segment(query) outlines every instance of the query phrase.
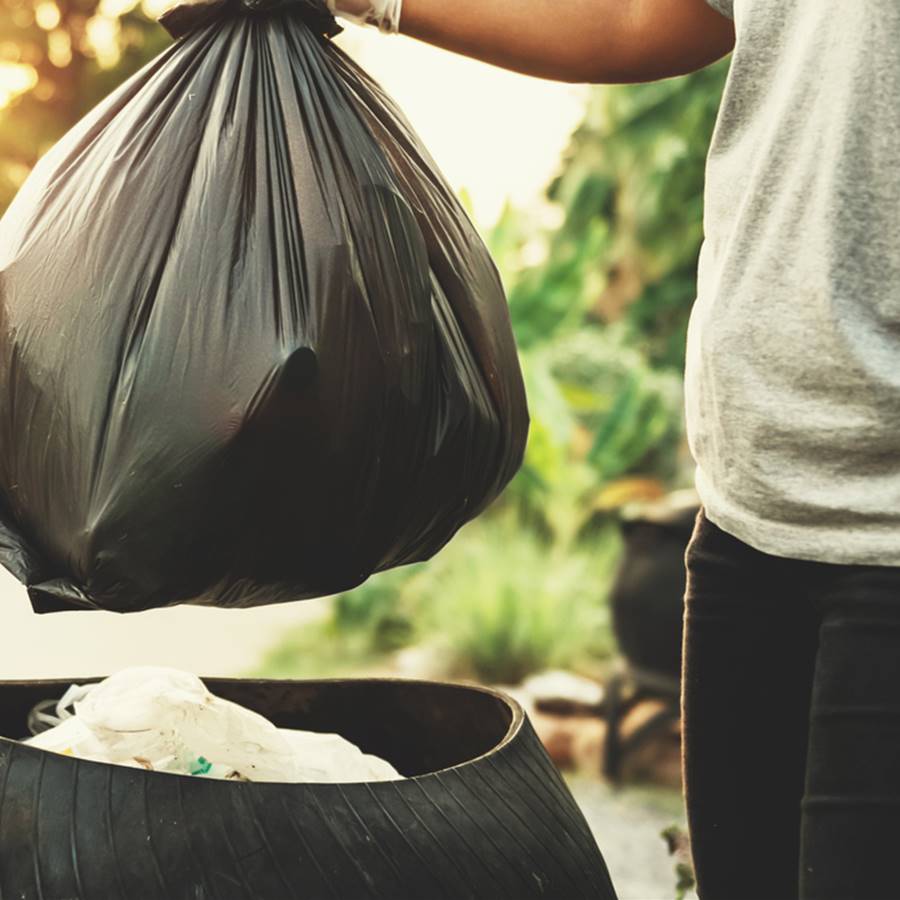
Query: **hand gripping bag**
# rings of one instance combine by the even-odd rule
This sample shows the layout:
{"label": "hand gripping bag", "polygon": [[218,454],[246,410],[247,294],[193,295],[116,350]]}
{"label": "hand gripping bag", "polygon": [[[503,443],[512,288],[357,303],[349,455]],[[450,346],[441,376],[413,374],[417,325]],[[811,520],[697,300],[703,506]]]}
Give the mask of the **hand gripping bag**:
{"label": "hand gripping bag", "polygon": [[419,140],[391,100],[330,41],[335,22],[312,0],[264,10],[231,0],[201,9],[176,8],[165,24],[181,38],[94,109],[39,161],[0,223],[0,561],[25,584],[37,612],[96,607],[124,612],[181,603],[244,607],[350,590],[374,572],[430,557],[498,495],[520,464],[527,432],[527,408],[505,298],[490,255]]}

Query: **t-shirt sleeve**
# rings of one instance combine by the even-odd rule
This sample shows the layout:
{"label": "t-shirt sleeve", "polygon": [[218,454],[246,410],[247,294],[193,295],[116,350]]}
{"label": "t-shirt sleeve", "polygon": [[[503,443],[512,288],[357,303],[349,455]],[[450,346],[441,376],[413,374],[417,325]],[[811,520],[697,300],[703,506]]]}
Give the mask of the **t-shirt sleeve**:
{"label": "t-shirt sleeve", "polygon": [[734,0],[705,0],[711,7],[730,19],[734,19],[733,6]]}

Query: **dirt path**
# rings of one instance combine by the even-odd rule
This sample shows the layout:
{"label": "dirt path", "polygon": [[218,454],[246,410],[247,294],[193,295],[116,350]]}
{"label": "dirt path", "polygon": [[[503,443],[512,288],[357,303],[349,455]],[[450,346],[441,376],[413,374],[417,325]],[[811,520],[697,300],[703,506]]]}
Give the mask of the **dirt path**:
{"label": "dirt path", "polygon": [[[674,900],[676,893],[676,879],[673,859],[668,856],[665,842],[659,833],[673,823],[684,827],[684,813],[681,797],[677,792],[659,788],[626,788],[618,792],[613,791],[604,783],[596,779],[570,778],[568,783],[591,828],[607,863],[619,900]],[[691,891],[685,900],[698,900]]]}

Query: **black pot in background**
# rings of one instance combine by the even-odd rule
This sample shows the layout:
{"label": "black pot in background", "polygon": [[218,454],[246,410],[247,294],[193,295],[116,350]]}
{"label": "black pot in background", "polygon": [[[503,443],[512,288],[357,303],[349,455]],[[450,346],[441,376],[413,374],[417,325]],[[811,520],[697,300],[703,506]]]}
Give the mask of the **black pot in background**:
{"label": "black pot in background", "polygon": [[664,502],[645,507],[640,514],[622,522],[625,545],[624,554],[610,598],[613,628],[620,650],[630,667],[636,670],[680,680],[684,593],[686,580],[684,557],[693,529],[699,505],[693,492],[676,495]]}
{"label": "black pot in background", "polygon": [[[540,898],[614,900],[615,893],[604,862],[584,818],[518,704],[502,694],[475,687],[435,683],[380,680],[291,682],[206,679],[212,692],[262,713],[279,726],[340,733],[366,751],[387,758],[408,780],[354,784],[271,784],[219,781],[162,774],[72,759],[0,738],[0,897],[26,900],[69,898],[81,900],[320,900],[433,900],[480,900]],[[41,700],[61,695],[71,680],[0,683],[0,735],[23,736],[28,711]]]}
{"label": "black pot in background", "polygon": [[[684,491],[647,506],[623,521],[624,554],[610,597],[612,624],[624,665],[606,684],[605,707],[607,726],[603,765],[604,775],[614,783],[621,782],[624,758],[648,740],[670,728],[679,719],[684,599],[686,576],[684,557],[699,509],[699,500],[693,491]],[[630,709],[646,699],[663,700],[663,707],[626,738],[621,731],[621,723]]]}

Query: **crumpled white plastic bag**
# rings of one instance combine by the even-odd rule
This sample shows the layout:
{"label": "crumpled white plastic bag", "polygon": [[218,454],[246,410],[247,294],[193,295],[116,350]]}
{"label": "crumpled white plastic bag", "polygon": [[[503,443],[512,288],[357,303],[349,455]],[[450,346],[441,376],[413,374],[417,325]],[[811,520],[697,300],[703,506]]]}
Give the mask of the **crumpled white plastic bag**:
{"label": "crumpled white plastic bag", "polygon": [[[200,679],[192,674],[168,668],[138,667],[126,669],[93,686],[73,686],[56,706],[62,723],[26,741],[30,746],[91,760],[178,774],[265,782],[310,783],[382,781],[402,778],[388,762],[363,752],[339,735],[280,729],[259,714],[211,694]],[[73,716],[66,711],[74,704]]]}

